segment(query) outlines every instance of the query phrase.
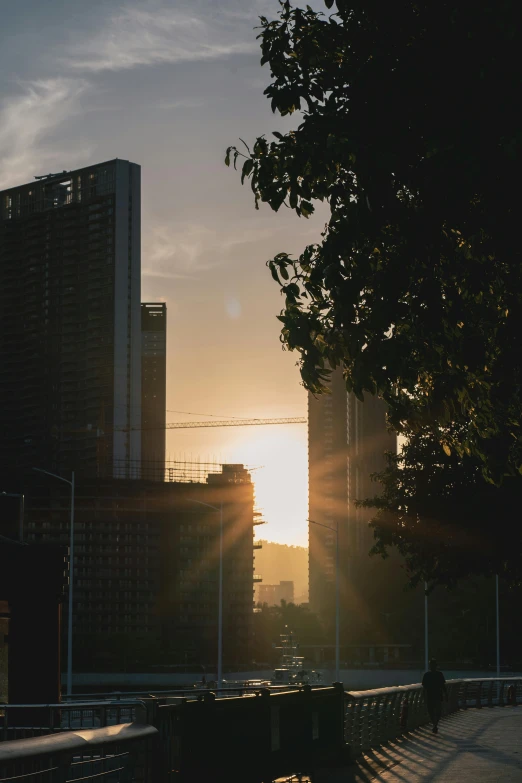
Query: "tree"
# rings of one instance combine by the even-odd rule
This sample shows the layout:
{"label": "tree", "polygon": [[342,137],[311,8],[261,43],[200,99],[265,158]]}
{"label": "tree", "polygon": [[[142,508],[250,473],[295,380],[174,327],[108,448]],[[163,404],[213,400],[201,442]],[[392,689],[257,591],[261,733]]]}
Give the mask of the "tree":
{"label": "tree", "polygon": [[370,524],[373,528],[376,541],[371,553],[387,557],[389,547],[396,547],[404,558],[411,586],[427,581],[431,589],[440,584],[452,587],[469,577],[501,575],[511,587],[522,583],[522,531],[515,519],[519,516],[522,496],[522,479],[519,475],[507,477],[500,487],[483,480],[480,459],[470,456],[460,457],[453,453],[447,454],[439,448],[439,441],[452,435],[446,432],[435,437],[430,429],[413,435],[399,454],[388,454],[388,468],[373,477],[381,483],[382,495],[360,502],[363,506],[375,508],[376,513]]}
{"label": "tree", "polygon": [[272,81],[265,91],[273,110],[285,115],[301,111],[299,126],[285,134],[274,133],[274,141],[259,136],[251,148],[228,148],[225,163],[241,164],[241,180],[250,180],[257,208],[264,201],[277,211],[284,205],[306,219],[314,210],[314,201],[327,201],[331,212],[320,243],[307,246],[296,260],[281,251],[268,264],[285,297],[281,338],[285,347],[298,352],[303,384],[313,392],[323,392],[331,369],[342,365],[348,386],[361,400],[364,392],[380,395],[388,403],[392,427],[407,434],[423,431],[427,426],[443,437],[446,450],[477,457],[487,478],[497,482],[522,470],[521,393],[522,269],[519,231],[522,134],[516,98],[520,91],[522,67],[518,51],[518,7],[514,2],[408,0],[400,4],[364,0],[325,0],[327,15],[283,1],[276,20],[261,17],[262,64],[269,63]]}

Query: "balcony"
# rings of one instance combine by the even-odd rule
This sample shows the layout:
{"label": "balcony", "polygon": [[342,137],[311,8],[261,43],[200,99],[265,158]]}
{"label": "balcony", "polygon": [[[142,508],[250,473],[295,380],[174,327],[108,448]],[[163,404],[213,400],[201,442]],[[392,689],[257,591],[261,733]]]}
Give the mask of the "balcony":
{"label": "balcony", "polygon": [[258,511],[254,511],[253,514],[253,524],[254,526],[266,524],[266,522],[263,518],[262,512]]}

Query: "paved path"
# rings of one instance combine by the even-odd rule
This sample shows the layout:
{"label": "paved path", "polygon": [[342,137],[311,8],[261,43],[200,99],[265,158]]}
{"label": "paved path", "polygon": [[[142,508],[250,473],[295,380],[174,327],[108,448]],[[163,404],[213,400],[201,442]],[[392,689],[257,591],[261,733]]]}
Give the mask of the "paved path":
{"label": "paved path", "polygon": [[422,728],[412,733],[406,738],[393,742],[360,759],[356,766],[342,770],[322,771],[320,783],[340,783],[457,783],[522,783],[522,706],[515,707],[472,709],[454,714],[441,721],[438,735],[432,735],[430,728]]}

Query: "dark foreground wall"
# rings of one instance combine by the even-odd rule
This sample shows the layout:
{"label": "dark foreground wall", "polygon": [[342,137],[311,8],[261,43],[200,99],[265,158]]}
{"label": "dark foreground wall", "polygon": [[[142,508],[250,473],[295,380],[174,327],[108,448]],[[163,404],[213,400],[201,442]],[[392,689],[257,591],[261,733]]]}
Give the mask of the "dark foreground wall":
{"label": "dark foreground wall", "polygon": [[9,702],[13,704],[56,703],[60,701],[60,628],[61,606],[66,578],[66,547],[50,545],[24,545],[3,540],[0,544],[0,600],[7,601],[9,614],[8,649],[8,686]]}

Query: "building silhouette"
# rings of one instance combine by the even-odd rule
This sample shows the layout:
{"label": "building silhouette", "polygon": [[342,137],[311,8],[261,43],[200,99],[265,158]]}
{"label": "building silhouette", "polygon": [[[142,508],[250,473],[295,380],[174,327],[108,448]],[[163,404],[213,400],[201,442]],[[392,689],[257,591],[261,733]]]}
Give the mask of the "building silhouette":
{"label": "building silhouette", "polygon": [[[335,605],[336,531],[339,531],[341,626],[345,628],[341,644],[374,643],[380,640],[382,625],[380,621],[381,603],[373,600],[372,576],[378,563],[367,556],[374,538],[368,522],[372,514],[371,510],[359,508],[354,503],[379,494],[379,487],[369,477],[385,467],[385,451],[396,452],[396,437],[387,430],[385,404],[380,400],[367,394],[363,402],[347,392],[341,370],[331,374],[330,393],[316,397],[310,394],[308,404],[309,434],[309,519],[314,521],[309,523],[309,574],[310,608],[322,618],[329,630],[333,633]],[[398,578],[398,572],[394,571],[393,580]]]}
{"label": "building silhouette", "polygon": [[[165,475],[166,427],[166,330],[167,316],[166,303],[141,303],[141,335],[142,345],[141,366],[142,370],[141,389],[141,412],[142,422],[141,445],[142,476],[151,478],[155,477],[160,478]],[[151,471],[159,475],[151,476]]]}
{"label": "building silhouette", "polygon": [[30,183],[0,192],[0,359],[3,369],[0,384],[0,467],[4,476],[37,466],[59,473],[75,470],[88,475],[112,474],[113,464],[139,466],[141,451],[140,166],[117,159],[73,171],[43,176]]}
{"label": "building silhouette", "polygon": [[[223,595],[224,663],[247,663],[252,635],[253,579],[254,494],[250,474],[240,465],[215,466],[206,478],[193,473],[173,482],[133,479],[94,478],[78,481],[75,514],[75,583],[73,613],[74,667],[76,671],[118,670],[169,664],[216,664],[217,635],[220,514],[200,503],[223,508]],[[31,485],[26,487],[26,541],[31,544],[68,544],[70,498],[59,482],[48,482],[36,476]]]}
{"label": "building silhouette", "polygon": [[[140,166],[117,159],[73,171],[51,174],[0,193],[0,433],[0,493],[0,537],[18,535],[23,515],[24,541],[30,544],[70,544],[70,488],[63,482],[33,471],[34,467],[68,479],[75,470],[75,552],[73,620],[74,666],[106,668],[147,661],[189,663],[216,660],[219,514],[192,501],[223,505],[224,533],[224,661],[247,662],[250,643],[253,601],[253,487],[250,475],[241,465],[183,467],[165,463],[166,389],[166,305],[140,301]],[[25,512],[17,497],[25,496]]]}
{"label": "building silhouette", "polygon": [[258,587],[258,602],[262,604],[274,605],[279,606],[283,600],[287,603],[294,603],[294,581],[281,581],[277,584],[270,585],[268,584],[260,584]]}
{"label": "building silhouette", "polygon": [[[2,636],[0,662],[0,690],[5,700],[13,704],[46,704],[55,703],[61,699],[60,675],[60,633],[62,603],[68,578],[67,547],[48,543],[44,545],[23,543],[0,536],[0,629]],[[13,721],[18,725],[39,725],[39,719],[49,720],[49,712],[44,708],[33,708],[24,715],[24,710],[14,710]]]}

